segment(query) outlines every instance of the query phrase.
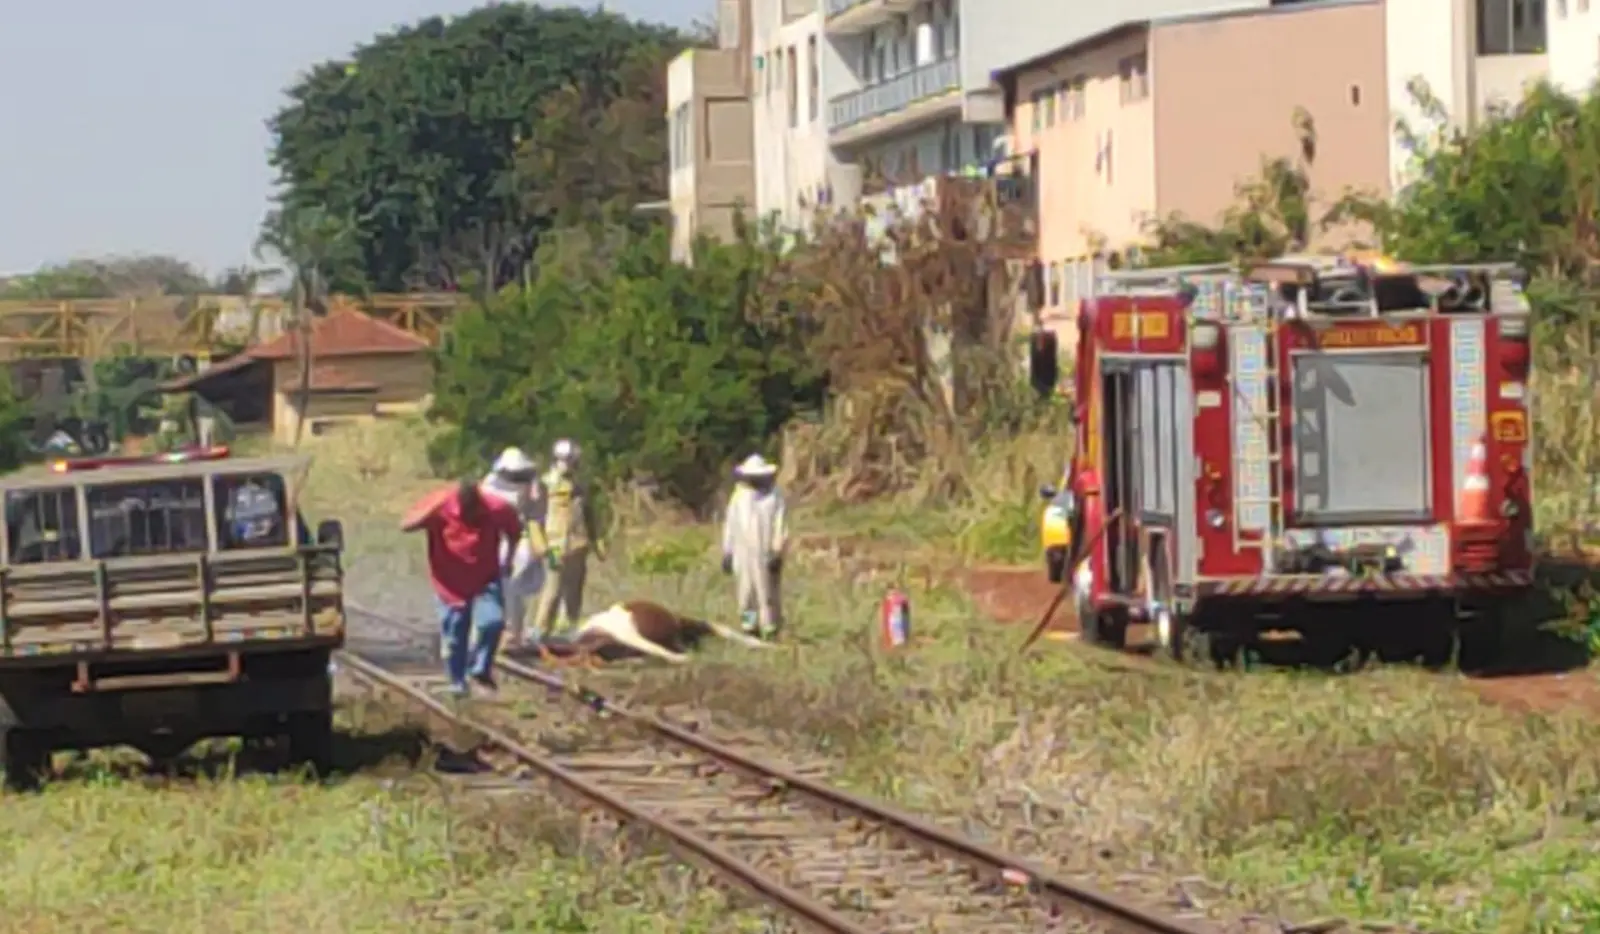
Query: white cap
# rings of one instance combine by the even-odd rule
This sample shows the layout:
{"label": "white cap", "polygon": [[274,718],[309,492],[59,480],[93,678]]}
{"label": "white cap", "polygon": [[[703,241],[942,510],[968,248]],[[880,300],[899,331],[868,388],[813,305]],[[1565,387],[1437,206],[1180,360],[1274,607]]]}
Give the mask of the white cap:
{"label": "white cap", "polygon": [[526,473],[534,470],[535,466],[526,453],[517,447],[508,447],[499,455],[492,468],[493,473],[504,474]]}
{"label": "white cap", "polygon": [[578,446],[572,441],[568,439],[560,439],[553,445],[552,452],[553,459],[559,461],[573,461],[577,459],[579,452]]}
{"label": "white cap", "polygon": [[735,476],[754,478],[772,477],[777,473],[777,466],[767,461],[760,454],[752,454],[736,467]]}

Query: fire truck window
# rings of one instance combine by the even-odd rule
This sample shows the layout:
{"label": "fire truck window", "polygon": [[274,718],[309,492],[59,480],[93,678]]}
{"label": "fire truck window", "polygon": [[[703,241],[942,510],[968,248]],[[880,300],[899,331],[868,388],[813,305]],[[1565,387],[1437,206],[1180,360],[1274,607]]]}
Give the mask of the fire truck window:
{"label": "fire truck window", "polygon": [[274,474],[249,474],[245,475],[220,475],[215,478],[215,498],[217,514],[217,536],[220,548],[224,550],[284,547],[289,542],[286,487],[281,476]]}
{"label": "fire truck window", "polygon": [[5,504],[10,563],[19,565],[78,560],[81,556],[82,545],[79,533],[79,514],[75,487],[7,493]]}
{"label": "fire truck window", "polygon": [[91,556],[98,559],[124,556],[202,552],[207,549],[206,514],[203,481],[197,477],[133,483],[112,483],[86,487],[89,516]]}

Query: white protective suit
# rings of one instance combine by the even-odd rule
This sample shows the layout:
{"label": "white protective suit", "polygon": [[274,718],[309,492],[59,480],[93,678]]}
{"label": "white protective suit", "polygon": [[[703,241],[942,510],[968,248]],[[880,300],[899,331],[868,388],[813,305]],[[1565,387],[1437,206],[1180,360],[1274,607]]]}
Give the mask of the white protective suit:
{"label": "white protective suit", "polygon": [[511,645],[522,643],[528,616],[546,583],[545,563],[536,559],[528,531],[529,524],[535,521],[539,512],[540,490],[537,482],[536,465],[518,448],[508,448],[502,453],[480,485],[482,492],[513,505],[522,520],[525,533],[517,541],[513,554],[507,555],[508,545],[502,543],[500,559],[503,566],[510,560],[509,572],[503,580],[507,637]]}
{"label": "white protective suit", "polygon": [[740,465],[736,473],[738,483],[728,504],[723,533],[724,566],[730,568],[736,580],[736,591],[742,626],[746,632],[759,631],[763,638],[774,637],[783,625],[780,593],[781,563],[786,549],[787,533],[786,505],[782,495],[772,483],[777,469],[758,455],[754,455]]}

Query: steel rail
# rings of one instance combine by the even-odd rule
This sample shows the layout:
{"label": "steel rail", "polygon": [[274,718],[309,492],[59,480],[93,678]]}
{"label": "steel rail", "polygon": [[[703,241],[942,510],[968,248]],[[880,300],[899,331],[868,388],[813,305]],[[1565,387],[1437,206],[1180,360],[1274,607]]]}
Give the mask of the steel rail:
{"label": "steel rail", "polygon": [[425,711],[432,719],[473,735],[572,794],[605,809],[621,821],[634,823],[653,831],[677,856],[723,877],[825,934],[875,934],[812,898],[770,878],[705,837],[636,808],[603,787],[587,781],[548,756],[528,748],[516,738],[492,726],[462,716],[402,675],[398,675],[348,651],[339,655],[340,671],[381,690],[405,698],[410,704]]}
{"label": "steel rail", "polygon": [[760,761],[653,714],[630,710],[591,691],[579,691],[560,677],[504,657],[496,665],[501,672],[515,679],[577,697],[593,710],[641,726],[658,737],[716,760],[735,772],[783,792],[799,794],[814,809],[845,815],[880,826],[901,845],[917,850],[930,851],[964,866],[979,878],[1007,887],[1023,888],[1062,915],[1091,919],[1115,934],[1214,934],[1213,928],[1160,914],[1110,893],[1061,878],[1035,862],[1008,855],[979,842],[964,838],[896,807],[817,782],[791,770]]}

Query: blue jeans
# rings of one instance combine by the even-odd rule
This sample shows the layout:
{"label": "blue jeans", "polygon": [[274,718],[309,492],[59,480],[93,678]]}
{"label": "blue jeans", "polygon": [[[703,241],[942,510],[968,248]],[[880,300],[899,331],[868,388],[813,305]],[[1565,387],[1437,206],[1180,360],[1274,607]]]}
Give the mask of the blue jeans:
{"label": "blue jeans", "polygon": [[452,690],[458,693],[467,692],[467,677],[484,678],[491,674],[505,625],[503,587],[497,580],[465,605],[449,606],[441,600],[437,601],[441,627],[443,660]]}

